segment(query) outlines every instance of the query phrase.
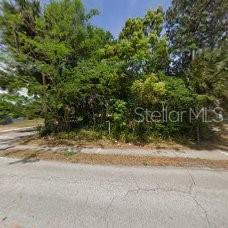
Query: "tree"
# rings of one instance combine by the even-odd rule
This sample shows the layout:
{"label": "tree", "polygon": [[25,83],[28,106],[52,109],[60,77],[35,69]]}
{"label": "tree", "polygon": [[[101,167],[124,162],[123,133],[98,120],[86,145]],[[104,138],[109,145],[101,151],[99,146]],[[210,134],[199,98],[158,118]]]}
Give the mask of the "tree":
{"label": "tree", "polygon": [[119,38],[114,42],[110,44],[105,46],[102,53],[105,59],[112,59],[118,62],[121,66],[120,78],[122,90],[122,95],[119,99],[125,99],[130,98],[131,91],[131,87],[135,80],[142,78],[147,74],[160,72],[165,72],[168,66],[168,43],[165,35],[162,34],[162,31],[164,19],[164,14],[161,8],[156,9],[158,10],[149,10],[144,17],[130,18],[126,23],[123,29],[120,34]]}
{"label": "tree", "polygon": [[171,69],[171,73],[175,74],[186,69],[191,61],[195,56],[196,54],[200,54],[203,50],[208,48],[213,49],[220,47],[222,43],[227,42],[225,41],[227,34],[227,16],[228,4],[226,0],[197,0],[193,1],[189,0],[173,0],[171,6],[168,10],[166,14],[166,29],[169,39],[172,50],[172,57],[173,63]]}
{"label": "tree", "polygon": [[[106,46],[105,51],[106,57],[114,57],[124,62],[125,72],[129,76],[134,77],[138,77],[149,72],[165,71],[165,70],[168,65],[168,44],[166,38],[162,33],[163,23],[164,14],[161,8],[154,11],[150,9],[145,16],[141,18],[137,18],[129,19],[126,23],[120,35],[118,40],[113,44]],[[159,61],[161,59],[164,61]]]}
{"label": "tree", "polygon": [[[4,0],[1,4],[2,12],[0,16],[0,27],[2,34],[3,43],[12,54],[15,61],[15,73],[18,81],[22,82],[21,87],[28,88],[31,93],[37,95],[42,98],[43,108],[43,112],[46,122],[50,121],[54,122],[52,114],[57,112],[54,101],[58,101],[59,93],[58,89],[62,83],[68,81],[67,73],[77,66],[79,62],[89,58],[95,54],[98,49],[108,42],[111,38],[110,34],[98,28],[94,27],[89,24],[89,19],[98,13],[94,9],[87,14],[80,0],[70,0],[52,1],[44,7],[42,11],[38,0],[17,0],[10,2]],[[62,104],[64,110],[66,104]],[[62,115],[61,111],[58,115]]]}
{"label": "tree", "polygon": [[209,50],[205,50],[201,55],[196,57],[196,59],[191,62],[189,70],[184,73],[186,81],[189,86],[196,94],[203,95],[210,97],[215,100],[222,97],[225,90],[227,90],[226,83],[228,79],[227,76],[227,70],[228,56],[225,54],[224,49],[220,48],[213,51]]}
{"label": "tree", "polygon": [[[38,0],[15,0],[11,2],[3,0],[1,4],[0,25],[0,32],[2,36],[2,45],[8,52],[10,57],[6,63],[9,69],[0,77],[1,87],[11,90],[12,100],[21,88],[26,88],[33,99],[21,99],[10,102],[5,97],[1,104],[6,113],[14,108],[10,106],[17,103],[24,115],[29,115],[28,109],[36,110],[42,102],[42,115],[45,119],[45,127],[42,132],[46,134],[83,128],[107,130],[107,120],[111,127],[111,134],[116,138],[123,138],[127,140],[149,138],[153,133],[162,136],[172,136],[186,134],[192,130],[199,129],[200,123],[190,123],[188,114],[179,122],[168,121],[149,124],[148,122],[138,123],[135,110],[138,106],[153,111],[162,112],[164,105],[169,106],[167,111],[186,112],[191,108],[197,109],[204,105],[208,106],[218,98],[223,88],[223,83],[226,76],[226,54],[220,43],[224,38],[215,31],[213,32],[213,50],[208,31],[203,31],[204,37],[197,29],[202,27],[201,23],[206,23],[208,18],[213,18],[214,14],[203,17],[198,26],[192,30],[192,24],[185,24],[194,17],[194,23],[198,22],[199,13],[196,9],[196,5],[191,6],[188,1],[175,1],[168,14],[169,22],[169,35],[171,47],[171,54],[177,62],[183,62],[187,60],[185,50],[190,51],[203,48],[202,53],[198,51],[186,69],[181,64],[181,74],[170,76],[166,75],[169,65],[170,49],[167,36],[164,32],[164,14],[162,9],[149,10],[144,17],[130,18],[126,23],[118,39],[113,39],[112,34],[90,24],[90,18],[98,14],[97,10],[92,10],[87,14],[81,0],[54,0],[41,8]],[[198,13],[196,15],[186,12],[184,6]],[[204,12],[209,12],[208,5]],[[183,35],[184,41],[179,38]],[[174,29],[178,30],[174,35]],[[171,65],[176,69],[176,65]]]}
{"label": "tree", "polygon": [[154,74],[151,74],[144,79],[136,80],[133,84],[132,88],[132,92],[135,94],[136,98],[140,103],[140,104],[144,104],[148,106],[148,107],[151,105],[155,105],[162,102],[167,91],[166,90],[166,85],[164,81],[160,80],[158,76]]}

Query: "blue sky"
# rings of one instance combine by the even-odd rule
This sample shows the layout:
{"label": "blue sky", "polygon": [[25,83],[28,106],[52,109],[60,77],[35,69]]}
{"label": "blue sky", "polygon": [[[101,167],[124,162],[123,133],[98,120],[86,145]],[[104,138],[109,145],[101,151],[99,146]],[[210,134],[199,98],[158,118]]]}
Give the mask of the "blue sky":
{"label": "blue sky", "polygon": [[[161,6],[165,9],[166,9],[170,6],[171,2],[171,0],[83,0],[87,9],[96,8],[100,11],[100,15],[93,19],[93,23],[96,25],[105,29],[112,32],[114,36],[118,36],[118,35],[127,19],[131,17],[143,16],[147,10],[151,8],[155,9],[159,6]],[[42,0],[47,2],[49,0]]]}
{"label": "blue sky", "polygon": [[84,0],[87,9],[88,8],[95,8],[99,9],[101,14],[98,17],[94,18],[94,24],[95,24],[106,29],[110,31],[116,36],[118,35],[126,21],[129,17],[132,17],[143,16],[148,9],[151,8],[158,8],[156,7],[161,6],[165,9],[166,9],[170,6],[171,2],[171,0]]}

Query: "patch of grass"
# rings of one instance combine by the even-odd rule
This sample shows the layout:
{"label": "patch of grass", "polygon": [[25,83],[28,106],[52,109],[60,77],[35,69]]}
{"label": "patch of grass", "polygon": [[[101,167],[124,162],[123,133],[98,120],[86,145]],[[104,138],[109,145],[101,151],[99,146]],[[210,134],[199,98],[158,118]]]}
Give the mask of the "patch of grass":
{"label": "patch of grass", "polygon": [[67,132],[63,132],[57,133],[51,136],[54,138],[60,140],[75,140],[75,141],[87,139],[85,140],[90,141],[95,141],[103,138],[102,132],[95,131],[91,130],[82,129],[80,130],[73,131]]}
{"label": "patch of grass", "polygon": [[106,165],[112,165],[135,166],[162,166],[185,167],[204,167],[216,169],[224,169],[228,170],[228,160],[214,160],[186,158],[174,157],[176,158],[164,157],[141,156],[119,155],[111,155],[91,154],[79,153],[73,154],[61,153],[57,152],[57,153],[46,152],[46,153],[42,152],[26,151],[12,151],[10,152],[6,152],[1,154],[1,156],[16,158],[20,158],[20,159],[24,160],[32,156],[33,160],[35,157],[38,160],[60,161],[73,163],[77,163]]}
{"label": "patch of grass", "polygon": [[63,154],[66,156],[74,156],[76,153],[77,155],[77,153],[69,151],[68,151]]}
{"label": "patch of grass", "polygon": [[145,162],[144,161],[143,166],[148,166],[148,164],[149,163]]}

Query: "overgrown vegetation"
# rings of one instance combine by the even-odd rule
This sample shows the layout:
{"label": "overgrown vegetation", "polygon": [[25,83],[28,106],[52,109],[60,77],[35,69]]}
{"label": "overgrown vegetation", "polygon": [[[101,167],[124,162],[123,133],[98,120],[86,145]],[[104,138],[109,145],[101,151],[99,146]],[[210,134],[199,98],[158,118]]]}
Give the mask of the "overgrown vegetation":
{"label": "overgrown vegetation", "polygon": [[[189,110],[198,111],[203,107],[208,108],[214,108],[219,106],[227,90],[227,17],[227,1],[223,0],[215,1],[190,1],[174,0],[166,14],[160,7],[156,10],[148,10],[144,17],[131,18],[127,21],[118,38],[113,38],[112,34],[91,24],[91,18],[99,14],[97,10],[85,11],[83,4],[80,0],[54,0],[42,7],[38,0],[18,0],[10,1],[3,0],[1,4],[0,25],[2,44],[9,54],[11,58],[5,58],[7,70],[1,73],[0,86],[12,93],[25,87],[33,98],[33,107],[28,109],[37,111],[45,120],[45,126],[41,131],[42,135],[58,132],[72,131],[80,129],[90,129],[110,135],[114,138],[130,141],[149,141],[151,136],[168,137],[179,137],[184,135],[195,139],[203,137],[209,128],[208,124],[198,120],[190,121]],[[186,113],[180,122],[169,119],[165,121],[138,121],[144,110],[163,112],[166,106],[165,112],[176,111]],[[10,106],[7,112],[14,109]]]}

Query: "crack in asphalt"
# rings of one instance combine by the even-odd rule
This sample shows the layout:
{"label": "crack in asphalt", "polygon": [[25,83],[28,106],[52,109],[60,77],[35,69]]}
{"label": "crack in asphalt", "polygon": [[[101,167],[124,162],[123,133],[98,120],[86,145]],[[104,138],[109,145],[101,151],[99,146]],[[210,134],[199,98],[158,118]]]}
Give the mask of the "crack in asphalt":
{"label": "crack in asphalt", "polygon": [[160,191],[165,192],[175,192],[184,194],[188,196],[193,199],[193,200],[203,213],[204,213],[208,227],[210,227],[210,223],[208,214],[206,210],[199,202],[196,198],[196,197],[192,195],[189,191],[184,191],[176,189],[168,188],[169,189],[165,188],[155,187],[157,188],[151,188],[147,189],[141,188],[133,189],[129,190],[125,193],[124,198],[128,196],[128,194],[136,192],[137,194],[141,191],[142,192],[153,192],[155,193]]}
{"label": "crack in asphalt", "polygon": [[188,191],[185,191],[173,188],[165,188],[159,187],[159,186],[156,182],[157,186],[158,187],[150,188],[140,188],[137,182],[133,177],[133,179],[137,188],[135,189],[130,189],[124,194],[124,198],[126,198],[130,193],[134,193],[139,194],[140,190],[142,192],[151,192],[156,193],[160,191],[163,192],[174,192],[181,193],[189,197],[194,201],[197,206],[204,214],[207,224],[208,227],[210,227],[210,223],[209,218],[207,211],[197,199],[195,195],[194,197],[192,194],[194,186],[196,186],[196,184],[195,180],[193,176],[187,168],[188,176],[189,174],[190,178],[192,183],[191,184],[189,187]]}
{"label": "crack in asphalt", "polygon": [[206,210],[198,201],[196,198],[197,197],[191,196],[190,196],[194,201],[198,207],[202,210],[205,216],[207,223],[208,227],[210,227],[210,223],[207,211]]}
{"label": "crack in asphalt", "polygon": [[103,221],[106,223],[106,227],[109,227],[109,223],[108,218],[109,211],[112,206],[113,203],[116,198],[115,195],[111,200],[108,205],[105,209],[105,212],[103,216],[102,217]]}
{"label": "crack in asphalt", "polygon": [[189,194],[192,194],[194,186],[196,186],[196,184],[195,180],[193,176],[190,172],[189,169],[186,169],[188,174],[190,178],[192,183],[191,184],[189,188]]}
{"label": "crack in asphalt", "polygon": [[189,188],[189,196],[193,199],[196,204],[203,212],[205,216],[205,218],[207,222],[208,227],[210,227],[210,223],[207,211],[199,202],[196,198],[196,196],[193,196],[192,193],[194,186],[196,186],[196,182],[193,176],[190,172],[188,168],[187,171],[187,172],[190,177],[190,178],[192,182]]}

